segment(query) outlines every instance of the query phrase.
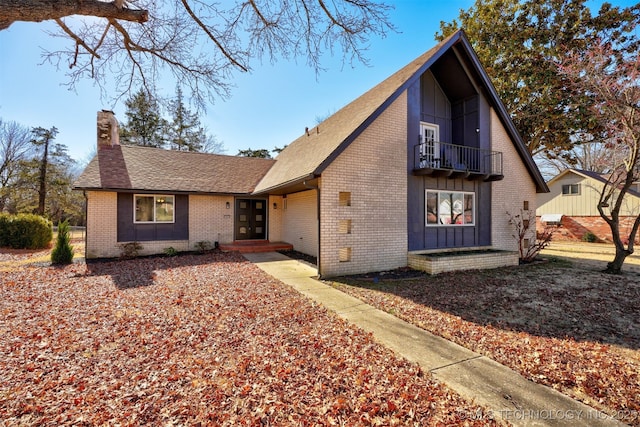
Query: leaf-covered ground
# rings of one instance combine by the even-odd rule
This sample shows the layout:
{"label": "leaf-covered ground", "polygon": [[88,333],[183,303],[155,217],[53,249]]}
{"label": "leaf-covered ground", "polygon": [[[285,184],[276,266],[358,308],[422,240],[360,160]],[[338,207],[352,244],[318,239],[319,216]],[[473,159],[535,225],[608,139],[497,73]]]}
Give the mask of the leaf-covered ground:
{"label": "leaf-covered ground", "polygon": [[628,424],[640,426],[640,278],[637,272],[616,276],[601,273],[597,266],[582,263],[577,267],[565,261],[556,260],[548,263],[501,269],[399,279],[393,275],[336,279],[334,286],[418,326],[491,358],[519,372],[527,378],[552,387],[603,411]]}
{"label": "leaf-covered ground", "polygon": [[217,426],[432,425],[491,425],[495,422],[483,416],[482,410],[433,380],[431,376],[375,342],[372,336],[350,325],[269,276],[237,254],[188,255],[72,265],[62,268],[22,263],[18,252],[0,256],[5,263],[0,278],[0,418],[2,426],[185,425]]}

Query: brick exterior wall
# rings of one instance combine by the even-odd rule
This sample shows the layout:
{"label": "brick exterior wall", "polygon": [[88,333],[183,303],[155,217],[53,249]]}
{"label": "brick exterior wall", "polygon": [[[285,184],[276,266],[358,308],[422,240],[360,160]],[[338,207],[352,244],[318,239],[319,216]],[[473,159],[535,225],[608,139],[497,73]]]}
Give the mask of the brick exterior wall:
{"label": "brick exterior wall", "polygon": [[120,251],[117,245],[117,193],[113,192],[91,191],[86,191],[87,203],[87,221],[86,248],[85,250],[87,259],[116,257],[120,255]]}
{"label": "brick exterior wall", "polygon": [[284,209],[283,198],[280,196],[269,196],[268,209],[269,209],[268,218],[268,241],[275,242],[283,241],[283,217]]}
{"label": "brick exterior wall", "polygon": [[519,265],[519,255],[517,252],[505,251],[503,252],[495,252],[471,254],[454,254],[447,256],[442,255],[430,257],[426,254],[410,253],[408,259],[408,264],[411,268],[424,271],[430,274],[437,274],[456,271],[479,269],[488,269],[501,267]]}
{"label": "brick exterior wall", "polygon": [[317,190],[310,190],[301,192],[290,194],[283,201],[283,207],[286,206],[282,211],[282,223],[286,225],[281,232],[282,240],[293,245],[294,250],[313,256],[318,256],[318,232],[317,209]]}
{"label": "brick exterior wall", "polygon": [[[140,242],[143,248],[139,251],[139,255],[161,254],[168,246],[180,251],[195,250],[195,243],[201,241],[208,241],[213,245],[216,241],[224,243],[233,241],[234,211],[234,198],[230,196],[217,196],[189,195],[189,240],[152,241]],[[114,258],[121,256],[121,249],[119,245],[124,242],[117,242],[117,192],[87,191],[87,222],[86,255],[87,259],[98,258]],[[230,202],[230,209],[226,209],[226,202]]]}
{"label": "brick exterior wall", "polygon": [[[557,228],[554,232],[552,240],[565,241],[582,241],[585,235],[589,232],[593,233],[596,237],[598,242],[613,242],[610,228],[606,222],[599,216],[563,216],[561,220],[561,226]],[[633,224],[635,217],[620,217],[620,228],[622,240],[626,244],[628,240],[628,236]],[[540,217],[537,217],[536,225],[538,230],[541,231],[545,228],[545,224],[540,221]],[[640,236],[636,238],[636,243],[640,243]]]}
{"label": "brick exterior wall", "polygon": [[[532,180],[526,167],[494,110],[491,110],[491,130],[492,150],[503,152],[503,170],[504,180],[492,182],[492,248],[513,251],[518,251],[518,241],[513,237],[514,229],[509,222],[508,212],[512,215],[522,214],[524,202],[528,200],[528,212],[536,212],[536,190],[534,181]],[[531,227],[530,239],[535,238],[535,228]]]}
{"label": "brick exterior wall", "polygon": [[[193,250],[197,242],[204,241],[209,241],[212,246],[215,242],[224,243],[228,243],[233,242],[234,236],[234,211],[235,207],[234,198],[230,196],[189,195],[189,239],[188,246],[189,250]],[[226,209],[226,202],[229,202],[230,208]]]}
{"label": "brick exterior wall", "polygon": [[[340,154],[322,174],[321,189],[321,239],[320,274],[325,277],[391,269],[407,265],[408,238],[407,233],[407,99],[406,92],[400,96],[354,141]],[[351,201],[350,206],[344,206],[340,201],[340,192],[349,194]],[[350,233],[345,232],[348,228],[345,220],[350,220]]]}

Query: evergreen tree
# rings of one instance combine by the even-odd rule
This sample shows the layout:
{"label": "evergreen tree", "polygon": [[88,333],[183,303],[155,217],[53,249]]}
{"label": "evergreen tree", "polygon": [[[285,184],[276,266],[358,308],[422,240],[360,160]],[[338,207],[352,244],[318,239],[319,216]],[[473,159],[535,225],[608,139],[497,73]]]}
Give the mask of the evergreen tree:
{"label": "evergreen tree", "polygon": [[71,217],[80,218],[82,208],[81,195],[71,191],[74,174],[73,168],[76,163],[69,156],[65,145],[52,142],[57,134],[57,128],[46,129],[39,127],[32,130],[34,137],[31,141],[33,148],[33,155],[19,162],[19,173],[16,185],[16,190],[11,201],[11,212],[34,213],[59,220],[63,218]]}
{"label": "evergreen tree", "polygon": [[41,156],[38,160],[38,175],[37,179],[38,203],[37,207],[34,212],[40,216],[44,216],[47,190],[47,177],[49,158],[49,153],[50,147],[58,132],[57,128],[46,129],[41,127],[37,127],[32,130],[34,137],[30,142],[35,146],[41,148]]}
{"label": "evergreen tree", "polygon": [[254,150],[250,148],[243,150],[239,150],[238,155],[238,156],[245,157],[249,157],[266,158],[268,159],[273,158],[272,157],[269,150],[267,149],[258,149]]}
{"label": "evergreen tree", "polygon": [[201,124],[197,114],[190,111],[184,104],[183,95],[181,88],[177,86],[176,96],[170,103],[170,112],[172,119],[168,128],[168,143],[170,149],[181,151],[191,151],[198,152],[202,151],[207,141],[207,136],[205,131]]}
{"label": "evergreen tree", "polygon": [[622,10],[604,2],[599,13],[593,16],[586,5],[586,0],[477,0],[469,10],[461,10],[458,19],[448,23],[441,22],[438,38],[442,39],[460,28],[464,29],[519,131],[532,154],[544,154],[550,157],[563,156],[570,160],[572,156],[571,150],[580,140],[579,135],[587,134],[600,141],[605,131],[601,123],[594,121],[588,112],[594,101],[590,94],[571,92],[567,86],[566,78],[558,72],[557,64],[571,51],[586,52],[604,37],[614,44],[623,44],[637,53],[638,41],[626,44],[627,39],[634,37],[633,29],[640,18],[640,4]]}
{"label": "evergreen tree", "polygon": [[70,230],[68,222],[58,222],[58,233],[55,246],[51,254],[51,260],[53,264],[71,264],[74,255],[73,251],[73,247],[70,243]]}
{"label": "evergreen tree", "polygon": [[123,144],[146,146],[160,148],[164,148],[166,141],[165,135],[167,130],[168,124],[161,114],[159,104],[156,99],[149,94],[144,89],[140,89],[139,91],[125,102],[127,109],[125,113],[127,117],[127,122],[120,127],[120,137]]}

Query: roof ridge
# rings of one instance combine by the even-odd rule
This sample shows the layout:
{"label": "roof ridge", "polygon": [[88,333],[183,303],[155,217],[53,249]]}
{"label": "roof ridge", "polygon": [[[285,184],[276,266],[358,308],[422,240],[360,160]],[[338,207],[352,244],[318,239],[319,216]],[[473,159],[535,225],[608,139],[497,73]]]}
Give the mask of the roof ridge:
{"label": "roof ridge", "polygon": [[276,161],[272,158],[267,158],[244,156],[226,154],[218,153],[214,153],[198,151],[186,151],[176,150],[159,147],[144,146],[133,144],[120,144],[119,147],[126,147],[127,151],[129,149],[156,150],[162,152],[176,154],[178,153],[192,155],[197,155],[216,156],[228,158],[253,159],[257,159],[257,161]]}

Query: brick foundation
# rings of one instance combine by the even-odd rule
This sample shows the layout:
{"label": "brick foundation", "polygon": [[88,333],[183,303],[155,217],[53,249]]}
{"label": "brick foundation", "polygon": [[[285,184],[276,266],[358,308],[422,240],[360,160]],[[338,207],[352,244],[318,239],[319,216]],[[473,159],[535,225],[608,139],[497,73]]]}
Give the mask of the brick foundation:
{"label": "brick foundation", "polygon": [[[563,216],[561,220],[561,226],[554,232],[553,239],[561,241],[582,241],[584,236],[589,232],[593,233],[597,238],[599,242],[612,242],[612,237],[609,225],[599,216]],[[620,229],[623,240],[626,244],[626,238],[629,234],[635,217],[620,217]],[[538,231],[544,230],[544,225],[538,216],[536,225]],[[636,237],[636,243],[640,241],[640,237]]]}
{"label": "brick foundation", "polygon": [[489,269],[510,266],[515,266],[519,265],[519,256],[518,252],[508,251],[493,251],[480,248],[473,250],[451,251],[446,252],[430,251],[417,251],[409,253],[408,258],[408,266],[414,269],[424,271],[432,275],[448,272],[465,270],[480,269]]}

